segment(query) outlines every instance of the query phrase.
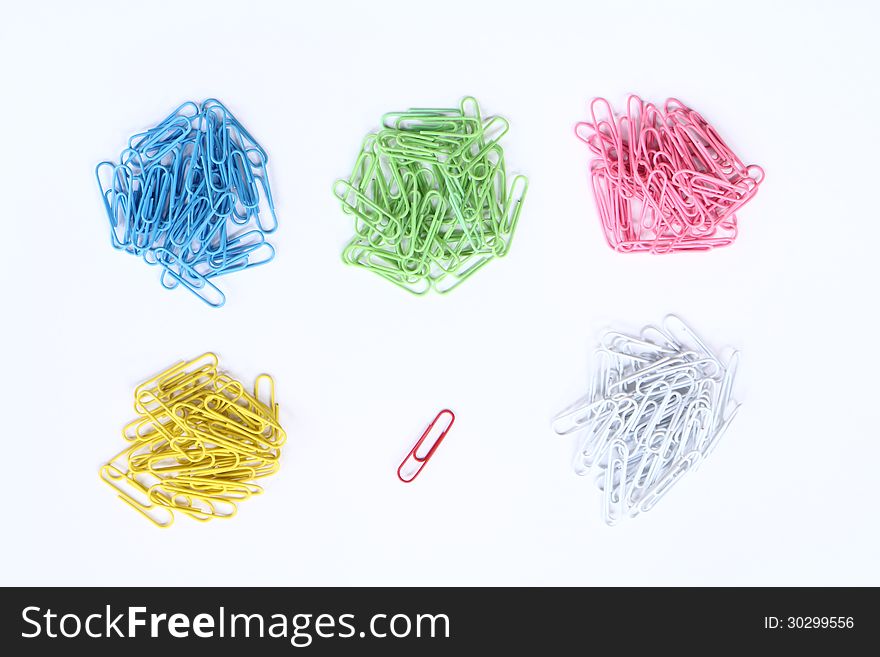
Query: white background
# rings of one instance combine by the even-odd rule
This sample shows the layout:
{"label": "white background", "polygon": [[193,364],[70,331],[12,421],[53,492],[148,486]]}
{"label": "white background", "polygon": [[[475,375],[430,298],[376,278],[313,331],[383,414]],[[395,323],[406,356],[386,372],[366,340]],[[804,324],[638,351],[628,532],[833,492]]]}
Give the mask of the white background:
{"label": "white background", "polygon": [[[878,330],[878,49],[876,4],[865,2],[403,2],[399,3],[113,2],[8,2],[0,26],[3,227],[2,420],[4,527],[0,550],[0,584],[317,585],[880,584],[877,484]],[[505,144],[508,169],[528,174],[531,185],[512,250],[447,297],[415,298],[374,275],[342,265],[339,254],[353,228],[330,192],[333,181],[349,172],[361,140],[387,110],[454,104],[467,93],[512,123]],[[97,161],[115,158],[128,136],[154,123],[181,102],[214,96],[225,102],[267,149],[280,226],[274,263],[221,281],[229,302],[218,312],[183,291],[164,291],[154,269],[112,249],[93,170]],[[598,489],[570,471],[571,442],[550,432],[550,417],[584,391],[595,335],[604,327],[636,328],[670,313],[678,313],[715,345],[741,347],[740,414],[714,456],[649,513],[612,529],[601,523]],[[119,430],[130,419],[134,385],[173,361],[214,349],[227,370],[248,382],[263,370],[275,375],[289,441],[280,473],[231,520],[200,524],[181,516],[170,530],[158,530],[119,501],[98,478],[99,464],[123,447]],[[767,181],[742,213],[736,245],[707,254],[617,255],[602,239],[587,177],[588,150],[571,132],[597,94],[620,106],[631,91],[656,102],[675,95],[704,114],[745,161],[764,165]],[[435,412],[448,405],[459,419],[420,478],[408,487],[396,481],[395,467]]]}

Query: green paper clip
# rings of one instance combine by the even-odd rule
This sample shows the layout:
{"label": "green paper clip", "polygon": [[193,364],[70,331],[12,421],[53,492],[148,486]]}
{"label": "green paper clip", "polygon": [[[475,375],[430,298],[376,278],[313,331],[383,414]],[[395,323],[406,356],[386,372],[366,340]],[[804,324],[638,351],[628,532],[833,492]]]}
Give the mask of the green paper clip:
{"label": "green paper clip", "polygon": [[350,177],[336,181],[332,192],[341,201],[344,213],[354,217],[355,236],[343,251],[343,262],[369,270],[419,296],[433,289],[441,294],[452,290],[493,259],[508,254],[528,186],[526,176],[516,175],[508,187],[503,148],[499,142],[509,131],[509,123],[502,116],[483,119],[476,99],[466,96],[457,108],[424,108],[384,114],[381,129],[366,136]]}

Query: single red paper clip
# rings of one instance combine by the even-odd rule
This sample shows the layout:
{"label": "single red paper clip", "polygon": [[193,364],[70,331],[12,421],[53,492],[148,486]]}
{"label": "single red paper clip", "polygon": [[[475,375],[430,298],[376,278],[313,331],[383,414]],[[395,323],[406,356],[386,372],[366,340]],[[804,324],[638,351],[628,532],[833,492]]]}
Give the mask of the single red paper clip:
{"label": "single red paper clip", "polygon": [[[397,470],[397,477],[404,483],[410,483],[416,478],[442,441],[452,426],[455,420],[455,415],[450,409],[445,409],[440,411],[432,421],[401,463]],[[419,455],[419,450],[439,421],[444,414],[449,415],[449,420],[436,439],[434,439],[426,453],[423,455]],[[405,478],[402,472],[407,465],[412,463],[419,464],[413,473]],[[414,467],[410,464],[410,468]]]}

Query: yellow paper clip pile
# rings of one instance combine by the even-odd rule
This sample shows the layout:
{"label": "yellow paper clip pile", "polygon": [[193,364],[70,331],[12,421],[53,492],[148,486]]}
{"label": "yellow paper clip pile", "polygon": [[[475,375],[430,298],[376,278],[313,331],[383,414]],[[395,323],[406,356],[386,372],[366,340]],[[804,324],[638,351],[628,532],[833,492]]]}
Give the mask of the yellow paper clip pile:
{"label": "yellow paper clip pile", "polygon": [[287,437],[279,424],[273,379],[267,375],[257,376],[252,394],[240,383],[218,369],[218,357],[212,353],[207,353],[191,361],[178,363],[136,388],[134,406],[138,417],[123,428],[123,437],[132,444],[100,469],[101,479],[117,491],[120,498],[161,528],[171,526],[175,510],[200,521],[234,516],[237,511],[237,503],[263,491],[255,480],[274,474],[279,468],[280,449]]}

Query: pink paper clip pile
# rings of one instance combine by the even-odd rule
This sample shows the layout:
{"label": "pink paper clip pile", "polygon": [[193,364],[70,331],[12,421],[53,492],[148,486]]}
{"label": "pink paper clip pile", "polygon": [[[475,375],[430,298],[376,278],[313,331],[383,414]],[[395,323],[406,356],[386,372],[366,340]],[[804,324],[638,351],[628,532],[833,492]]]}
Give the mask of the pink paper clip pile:
{"label": "pink paper clip pile", "polygon": [[595,198],[607,241],[618,252],[643,251],[661,253],[710,249],[731,244],[737,236],[736,212],[755,195],[764,175],[758,165],[744,165],[702,116],[675,99],[668,99],[662,109],[635,96],[629,96],[625,115],[615,116],[608,101],[597,97],[590,105],[592,122],[577,123],[575,134],[589,146],[595,156],[590,169]]}

